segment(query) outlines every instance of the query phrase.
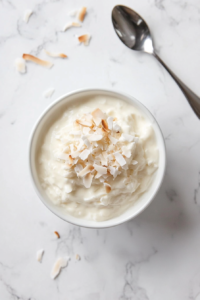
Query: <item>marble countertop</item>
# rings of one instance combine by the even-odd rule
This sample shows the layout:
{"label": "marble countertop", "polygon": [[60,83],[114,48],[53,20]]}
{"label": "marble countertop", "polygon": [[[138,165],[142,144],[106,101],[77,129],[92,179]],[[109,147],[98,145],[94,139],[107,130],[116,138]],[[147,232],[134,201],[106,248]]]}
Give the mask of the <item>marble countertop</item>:
{"label": "marble countertop", "polygon": [[[200,300],[200,124],[179,88],[159,63],[149,55],[133,52],[121,44],[113,30],[110,17],[113,6],[118,3],[114,0],[105,1],[79,0],[70,1],[64,0],[0,0],[0,7],[0,137],[1,142],[0,171],[1,208],[0,213],[0,300],[102,300],[106,299],[135,300]],[[37,197],[28,175],[28,142],[31,130],[36,120],[46,107],[62,94],[84,87],[113,88],[132,95],[146,105],[159,122],[165,138],[167,151],[167,169],[163,184],[155,199],[149,207],[135,219],[118,227],[102,230],[80,228],[64,222],[47,210]],[[200,49],[200,0],[142,0],[122,0],[121,3],[131,7],[141,14],[149,25],[153,34],[156,48],[160,56],[177,75],[196,93],[200,96],[200,61],[199,57]],[[50,70],[31,63],[27,63],[27,73],[23,75],[16,72],[13,61],[24,53],[30,53],[46,59],[43,48],[53,51],[60,51],[69,55],[67,60],[54,59],[54,67]],[[88,6],[88,13],[82,28],[74,28],[64,33],[60,31],[70,19],[68,12],[84,5]],[[72,260],[55,281],[50,278],[50,271],[57,256],[68,255]],[[77,45],[74,35],[87,32],[92,34],[92,38],[89,46]],[[35,260],[36,251],[42,248],[46,251],[41,265]],[[23,20],[23,15],[27,7],[35,11],[26,25]],[[51,87],[55,87],[55,92],[51,98],[44,98],[43,93]],[[57,240],[54,234],[56,229],[62,237]],[[75,260],[76,253],[82,257],[80,261]]]}

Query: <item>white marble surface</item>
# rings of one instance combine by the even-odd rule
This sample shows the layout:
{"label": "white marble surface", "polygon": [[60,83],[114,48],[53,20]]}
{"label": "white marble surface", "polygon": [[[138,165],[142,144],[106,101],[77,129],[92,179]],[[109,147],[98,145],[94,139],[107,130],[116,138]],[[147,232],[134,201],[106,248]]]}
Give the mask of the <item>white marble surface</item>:
{"label": "white marble surface", "polygon": [[[48,1],[38,0],[0,0],[0,141],[0,189],[1,193],[0,226],[0,300],[102,300],[106,299],[135,300],[174,300],[200,299],[200,124],[177,85],[162,67],[152,57],[131,51],[119,41],[113,30],[110,17],[111,10],[117,1],[67,0]],[[64,93],[83,87],[96,87],[115,88],[133,95],[148,107],[160,124],[166,141],[167,153],[167,170],[163,184],[153,203],[137,218],[118,227],[102,230],[90,230],[70,225],[59,219],[44,207],[37,197],[28,176],[27,153],[29,135],[36,120],[47,106]],[[187,85],[200,96],[200,54],[200,0],[142,0],[122,0],[121,3],[132,7],[146,19],[153,33],[156,47],[161,57]],[[37,55],[41,58],[47,58],[41,49],[45,48],[49,50],[66,52],[69,58],[65,60],[56,59],[54,67],[49,70],[28,62],[27,74],[23,75],[17,73],[13,66],[14,60],[25,52]],[[88,14],[81,29],[72,29],[65,33],[61,32],[63,25],[70,20],[67,14],[70,9],[78,8],[83,5],[88,6]],[[54,282],[50,277],[50,272],[55,259],[60,255],[67,255],[71,257],[70,263]],[[89,47],[78,46],[73,35],[86,32],[93,34]],[[34,11],[28,24],[23,22],[23,14],[28,7]],[[45,248],[43,263],[38,263],[35,258],[36,251]],[[43,98],[43,92],[54,86],[55,92],[51,98]],[[61,239],[57,240],[54,235],[54,229],[60,233]],[[81,256],[81,262],[74,261],[77,253]]]}

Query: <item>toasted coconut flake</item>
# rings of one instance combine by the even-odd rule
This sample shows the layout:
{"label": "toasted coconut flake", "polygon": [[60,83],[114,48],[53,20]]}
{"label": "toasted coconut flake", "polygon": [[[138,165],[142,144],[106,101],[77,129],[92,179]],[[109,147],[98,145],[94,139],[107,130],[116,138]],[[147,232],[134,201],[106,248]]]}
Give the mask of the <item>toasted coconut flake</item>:
{"label": "toasted coconut flake", "polygon": [[102,120],[103,119],[105,118],[105,114],[98,108],[94,110],[91,114],[96,125],[97,126],[99,126]]}
{"label": "toasted coconut flake", "polygon": [[69,147],[70,145],[70,149],[71,153],[73,153],[75,149],[74,144],[70,144]]}
{"label": "toasted coconut flake", "polygon": [[92,147],[91,146],[90,142],[89,141],[86,136],[82,136],[81,139],[82,137],[83,142],[87,147],[88,148]]}
{"label": "toasted coconut flake", "polygon": [[59,239],[60,238],[60,234],[56,231],[54,231],[54,233],[57,237]]}
{"label": "toasted coconut flake", "polygon": [[79,157],[83,160],[86,160],[88,157],[90,153],[91,152],[87,149],[84,150],[84,151],[80,153]]}
{"label": "toasted coconut flake", "polygon": [[42,60],[32,55],[28,54],[23,54],[22,58],[28,61],[31,61],[35,63],[45,67],[50,68],[53,66],[53,62],[52,64],[51,62]]}
{"label": "toasted coconut flake", "polygon": [[123,156],[119,153],[114,153],[114,155],[117,161],[120,165],[120,166],[124,166],[126,163],[126,161]]}
{"label": "toasted coconut flake", "polygon": [[100,126],[99,125],[101,122],[101,118],[93,117],[94,123],[95,121],[96,126]]}
{"label": "toasted coconut flake", "polygon": [[121,132],[121,127],[115,122],[113,122],[113,130],[116,132]]}
{"label": "toasted coconut flake", "polygon": [[105,130],[108,131],[109,131],[108,125],[107,121],[103,119],[102,121],[102,125]]}
{"label": "toasted coconut flake", "polygon": [[93,123],[89,121],[81,120],[76,120],[77,123],[82,126],[89,127],[93,127]]}
{"label": "toasted coconut flake", "polygon": [[43,93],[43,96],[46,98],[50,98],[53,94],[55,91],[55,89],[53,88],[51,88],[49,89]]}
{"label": "toasted coconut flake", "polygon": [[71,155],[73,159],[77,158],[80,154],[80,152],[78,151],[76,151],[71,154]]}
{"label": "toasted coconut flake", "polygon": [[84,21],[82,20],[84,20],[87,8],[86,7],[82,7],[78,14],[78,20],[82,22]]}
{"label": "toasted coconut flake", "polygon": [[112,176],[113,174],[114,180],[120,172],[117,170],[119,169],[112,166],[109,166],[109,169]]}
{"label": "toasted coconut flake", "polygon": [[64,154],[66,152],[69,152],[69,146],[66,146],[63,150]]}
{"label": "toasted coconut flake", "polygon": [[134,165],[138,164],[138,161],[134,160],[132,160],[131,164]]}
{"label": "toasted coconut flake", "polygon": [[69,28],[76,27],[81,27],[81,24],[77,22],[71,22],[69,23],[68,23],[64,26],[63,31],[65,31],[69,29]]}
{"label": "toasted coconut flake", "polygon": [[93,165],[96,171],[102,175],[107,174],[107,168],[105,167],[100,166],[100,165],[95,164]]}
{"label": "toasted coconut flake", "polygon": [[111,131],[113,127],[113,116],[112,118],[111,116],[107,118],[108,127]]}
{"label": "toasted coconut flake", "polygon": [[126,156],[128,158],[132,157],[131,156],[131,152],[129,148],[125,146],[123,146],[122,149],[122,154]]}
{"label": "toasted coconut flake", "polygon": [[72,164],[65,163],[65,169],[67,170],[71,169],[72,165]]}
{"label": "toasted coconut flake", "polygon": [[83,178],[83,183],[85,187],[86,188],[90,188],[92,183],[93,175],[90,173],[86,174]]}
{"label": "toasted coconut flake", "polygon": [[69,164],[71,165],[75,164],[74,163],[73,159],[71,155],[69,155]]}
{"label": "toasted coconut flake", "polygon": [[69,160],[69,155],[66,153],[62,153],[58,155],[57,154],[57,158],[62,160],[66,160],[64,161]]}
{"label": "toasted coconut flake", "polygon": [[42,261],[42,258],[44,253],[44,249],[41,249],[37,251],[36,256],[37,261],[40,262]]}
{"label": "toasted coconut flake", "polygon": [[92,128],[87,127],[83,127],[83,129],[82,130],[84,135],[88,135],[91,129]]}
{"label": "toasted coconut flake", "polygon": [[80,131],[82,130],[79,130],[75,131],[69,132],[70,135],[79,136],[80,136],[82,132]]}
{"label": "toasted coconut flake", "polygon": [[63,58],[67,58],[67,55],[63,53],[59,53],[47,51],[45,48],[44,51],[48,56],[55,57]]}
{"label": "toasted coconut flake", "polygon": [[133,142],[135,140],[135,136],[124,133],[123,132],[120,138],[120,141]]}
{"label": "toasted coconut flake", "polygon": [[54,279],[58,276],[62,268],[66,267],[68,263],[69,259],[70,258],[58,258],[55,262],[53,266],[53,268],[51,274],[51,278]]}
{"label": "toasted coconut flake", "polygon": [[80,255],[78,254],[77,253],[75,257],[77,261],[80,261],[81,259]]}
{"label": "toasted coconut flake", "polygon": [[108,135],[108,137],[113,144],[115,145],[119,140],[110,135]]}
{"label": "toasted coconut flake", "polygon": [[82,177],[93,171],[94,167],[92,165],[88,165],[76,175],[78,175],[78,176]]}
{"label": "toasted coconut flake", "polygon": [[103,151],[101,155],[100,156],[101,160],[101,164],[104,166],[107,166],[107,152]]}
{"label": "toasted coconut flake", "polygon": [[30,17],[33,13],[34,12],[30,9],[27,9],[24,13],[24,17],[23,18],[24,22],[28,23]]}
{"label": "toasted coconut flake", "polygon": [[121,169],[128,170],[128,168],[129,168],[127,164],[121,167],[123,168]]}
{"label": "toasted coconut flake", "polygon": [[106,193],[110,193],[111,191],[111,186],[107,183],[105,181],[104,185],[106,192]]}
{"label": "toasted coconut flake", "polygon": [[97,179],[101,177],[103,175],[97,172],[96,176],[94,177]]}
{"label": "toasted coconut flake", "polygon": [[88,139],[93,142],[96,141],[100,141],[103,137],[103,135],[93,134],[92,134],[88,136]]}
{"label": "toasted coconut flake", "polygon": [[83,170],[83,166],[81,164],[77,164],[74,169],[76,173],[78,173]]}
{"label": "toasted coconut flake", "polygon": [[84,43],[85,46],[89,45],[89,43],[91,36],[88,34],[83,34],[85,35],[78,36],[78,40],[80,43]]}
{"label": "toasted coconut flake", "polygon": [[26,73],[26,65],[25,60],[21,58],[17,58],[15,61],[15,66],[17,71],[21,73]]}

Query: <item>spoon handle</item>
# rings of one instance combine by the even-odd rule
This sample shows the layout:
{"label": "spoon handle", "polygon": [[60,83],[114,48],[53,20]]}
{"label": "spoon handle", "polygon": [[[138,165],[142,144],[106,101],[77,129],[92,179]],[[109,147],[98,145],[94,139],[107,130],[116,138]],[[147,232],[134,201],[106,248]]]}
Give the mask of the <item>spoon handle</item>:
{"label": "spoon handle", "polygon": [[173,78],[176,82],[180,88],[187,99],[192,108],[200,120],[200,98],[194,93],[178,78],[166,65],[156,53],[154,53],[155,58],[161,63]]}

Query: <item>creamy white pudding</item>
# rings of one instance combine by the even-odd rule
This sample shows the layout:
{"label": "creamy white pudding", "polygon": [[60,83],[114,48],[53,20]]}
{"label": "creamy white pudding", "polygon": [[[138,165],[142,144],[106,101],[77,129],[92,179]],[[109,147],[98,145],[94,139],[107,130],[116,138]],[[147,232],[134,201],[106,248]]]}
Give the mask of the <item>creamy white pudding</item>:
{"label": "creamy white pudding", "polygon": [[158,167],[159,155],[155,135],[152,127],[150,123],[140,111],[133,106],[121,100],[109,97],[97,96],[81,101],[75,105],[72,103],[68,105],[63,113],[51,126],[47,131],[43,139],[43,142],[39,151],[37,166],[38,175],[42,186],[49,198],[54,204],[59,206],[68,213],[76,217],[97,221],[102,221],[110,219],[121,214],[137,201],[141,195],[147,191],[152,182],[154,177],[154,173]]}

